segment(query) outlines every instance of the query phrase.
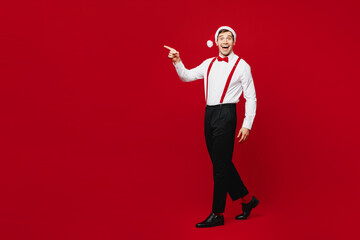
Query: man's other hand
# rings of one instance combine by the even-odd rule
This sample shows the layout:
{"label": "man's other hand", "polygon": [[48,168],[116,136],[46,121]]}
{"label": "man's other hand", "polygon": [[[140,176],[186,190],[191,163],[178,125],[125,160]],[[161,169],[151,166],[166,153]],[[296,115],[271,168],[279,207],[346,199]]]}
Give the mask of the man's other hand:
{"label": "man's other hand", "polygon": [[240,138],[239,143],[243,142],[248,138],[250,130],[246,128],[242,127],[239,131],[237,138]]}

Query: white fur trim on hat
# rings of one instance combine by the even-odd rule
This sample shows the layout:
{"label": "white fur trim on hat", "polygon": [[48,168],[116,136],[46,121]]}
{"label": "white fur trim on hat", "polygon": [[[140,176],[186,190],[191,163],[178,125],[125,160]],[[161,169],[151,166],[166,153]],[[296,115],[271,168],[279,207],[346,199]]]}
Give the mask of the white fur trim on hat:
{"label": "white fur trim on hat", "polygon": [[219,28],[218,29],[216,32],[215,37],[215,41],[216,43],[220,30],[225,29],[229,31],[233,34],[234,38],[234,43],[236,40],[236,34],[234,30],[230,27],[226,26],[223,26]]}

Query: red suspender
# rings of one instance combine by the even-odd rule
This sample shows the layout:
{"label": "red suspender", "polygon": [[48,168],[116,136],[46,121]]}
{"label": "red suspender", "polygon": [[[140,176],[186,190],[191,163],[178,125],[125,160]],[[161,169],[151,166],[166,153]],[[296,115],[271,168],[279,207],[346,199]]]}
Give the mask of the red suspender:
{"label": "red suspender", "polygon": [[210,64],[207,72],[207,76],[206,89],[206,93],[205,100],[206,100],[205,104],[207,103],[208,91],[209,76],[210,71],[215,60],[216,60],[216,56],[215,59],[214,57]]}
{"label": "red suspender", "polygon": [[[226,94],[228,88],[233,75],[238,63],[239,63],[240,59],[240,57],[239,56],[229,75],[227,81],[221,98],[220,103],[223,103],[224,98]],[[206,92],[206,102],[207,104],[208,88],[209,78],[209,74],[213,64],[216,59],[216,56],[211,62],[208,69],[207,74]]]}
{"label": "red suspender", "polygon": [[239,61],[240,61],[240,57],[238,57],[238,59],[232,69],[232,70],[229,75],[224,89],[220,102],[221,103],[223,103],[224,98],[226,94],[228,88],[234,72],[236,68]]}

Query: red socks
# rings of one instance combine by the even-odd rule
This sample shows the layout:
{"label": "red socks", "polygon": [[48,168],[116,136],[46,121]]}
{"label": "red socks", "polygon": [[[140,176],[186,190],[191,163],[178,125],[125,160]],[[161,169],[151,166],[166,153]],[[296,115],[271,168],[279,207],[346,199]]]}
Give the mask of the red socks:
{"label": "red socks", "polygon": [[242,203],[246,204],[250,202],[252,198],[252,195],[248,194],[246,195],[245,196],[240,199],[242,199]]}

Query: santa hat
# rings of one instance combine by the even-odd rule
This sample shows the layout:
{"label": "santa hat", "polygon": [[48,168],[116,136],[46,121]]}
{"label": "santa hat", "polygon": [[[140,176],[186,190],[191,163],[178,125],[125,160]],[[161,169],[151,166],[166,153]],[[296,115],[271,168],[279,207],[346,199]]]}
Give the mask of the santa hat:
{"label": "santa hat", "polygon": [[[222,26],[219,28],[218,29],[215,34],[215,41],[216,43],[220,30],[221,30],[225,29],[229,31],[233,34],[234,38],[234,43],[236,40],[236,34],[234,30],[230,27],[226,26]],[[207,41],[207,45],[210,49],[213,45],[213,42],[210,40]]]}

